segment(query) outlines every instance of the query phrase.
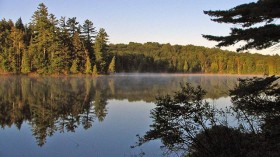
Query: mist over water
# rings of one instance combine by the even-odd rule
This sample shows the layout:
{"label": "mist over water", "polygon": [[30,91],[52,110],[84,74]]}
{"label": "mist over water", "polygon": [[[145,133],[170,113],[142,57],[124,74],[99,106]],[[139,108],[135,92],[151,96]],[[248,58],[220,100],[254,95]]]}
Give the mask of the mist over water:
{"label": "mist over water", "polygon": [[145,133],[148,130],[151,123],[150,112],[155,106],[154,102],[156,97],[160,95],[172,94],[180,88],[180,84],[188,82],[195,86],[199,85],[207,91],[206,100],[213,104],[221,107],[229,105],[228,90],[233,88],[237,82],[237,76],[197,75],[173,74],[153,74],[147,73],[143,74],[134,73],[130,74],[118,74],[93,78],[94,77],[38,77],[16,76],[0,76],[0,123],[1,127],[0,132],[0,157],[35,156],[109,156],[140,156],[142,152],[145,152],[145,156],[161,156],[160,141],[155,141],[147,144],[140,148],[130,149],[130,146],[134,144],[137,140],[136,135]]}

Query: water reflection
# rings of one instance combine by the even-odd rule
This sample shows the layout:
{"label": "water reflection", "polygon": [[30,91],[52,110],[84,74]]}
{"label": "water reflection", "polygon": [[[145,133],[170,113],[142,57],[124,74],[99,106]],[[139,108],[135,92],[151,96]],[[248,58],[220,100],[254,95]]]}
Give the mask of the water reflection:
{"label": "water reflection", "polygon": [[96,117],[101,120],[106,116],[105,111],[106,101],[105,97],[101,97],[105,100],[100,101],[100,94],[96,94],[91,85],[92,82],[88,79],[81,80],[79,79],[71,79],[69,80],[61,78],[52,79],[50,78],[39,78],[17,77],[8,77],[1,80],[0,101],[0,105],[1,115],[0,120],[2,128],[7,126],[9,127],[13,124],[15,124],[19,130],[23,122],[28,121],[31,126],[33,135],[36,139],[39,146],[44,145],[47,136],[52,136],[56,131],[63,132],[74,132],[78,125],[82,125],[84,129],[90,128]]}
{"label": "water reflection", "polygon": [[[270,76],[271,77],[241,79],[238,86],[229,92],[233,105],[226,109],[219,109],[215,106],[211,106],[208,102],[202,99],[206,92],[198,86],[194,87],[187,83],[177,92],[172,96],[167,95],[162,97],[158,97],[155,108],[150,112],[153,119],[153,123],[148,131],[143,136],[139,136],[136,146],[140,146],[150,141],[160,139],[166,149],[167,153],[176,152],[182,156],[195,157],[237,156],[268,156],[275,157],[280,155],[280,145],[279,141],[280,137],[280,110],[279,106],[280,98],[280,87],[278,83],[280,77]],[[236,118],[237,125],[229,123],[228,118]]]}
{"label": "water reflection", "polygon": [[52,136],[56,132],[74,132],[78,127],[82,127],[87,130],[92,127],[96,121],[103,122],[108,112],[107,105],[109,99],[135,101],[154,102],[157,95],[170,94],[177,90],[182,82],[190,82],[194,85],[201,85],[207,92],[206,98],[216,99],[227,96],[227,91],[235,85],[236,81],[236,77],[198,76],[153,75],[139,75],[141,76],[132,75],[126,76],[121,75],[107,76],[95,78],[89,77],[56,77],[58,78],[44,77],[2,76],[0,80],[0,124],[2,128],[9,128],[14,125],[20,130],[22,125],[26,121],[31,127],[32,134],[35,138],[38,145],[43,146],[46,142],[46,138]]}

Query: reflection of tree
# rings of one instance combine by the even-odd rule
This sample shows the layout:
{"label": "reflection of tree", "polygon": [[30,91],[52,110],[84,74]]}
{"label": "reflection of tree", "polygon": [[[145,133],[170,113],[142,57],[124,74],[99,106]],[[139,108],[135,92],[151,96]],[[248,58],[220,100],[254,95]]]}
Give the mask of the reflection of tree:
{"label": "reflection of tree", "polygon": [[[180,83],[184,82],[188,82],[195,86],[200,85],[203,89],[207,91],[205,98],[210,98],[215,99],[228,96],[228,90],[233,88],[237,81],[237,77],[219,76],[195,76],[189,75],[191,76],[161,75],[150,75],[140,74],[138,75],[124,76],[120,76],[99,78],[99,79],[103,79],[107,81],[109,85],[110,90],[106,92],[110,98],[119,99],[127,99],[130,101],[137,101],[142,100],[148,102],[154,102],[157,95],[162,95],[169,94],[174,91],[177,91],[180,87]],[[115,86],[112,89],[112,83]]]}
{"label": "reflection of tree", "polygon": [[104,92],[97,91],[94,98],[95,98],[94,101],[94,109],[99,121],[103,121],[105,117],[107,114],[107,110],[106,108],[107,102]]}
{"label": "reflection of tree", "polygon": [[[159,97],[156,102],[157,106],[151,113],[154,122],[151,126],[151,130],[146,133],[143,137],[139,137],[139,143],[136,145],[141,145],[146,142],[156,139],[161,139],[163,144],[171,151],[183,151],[187,149],[190,145],[197,145],[196,149],[204,151],[209,154],[213,150],[206,150],[205,147],[201,141],[196,140],[195,136],[203,129],[208,135],[208,131],[209,126],[215,125],[216,120],[215,118],[214,109],[207,102],[203,101],[203,97],[205,96],[206,92],[199,86],[195,88],[191,86],[187,83],[185,86],[181,86],[181,90],[175,93],[173,97],[168,95],[163,97]],[[208,137],[208,140],[212,141],[211,137]]]}
{"label": "reflection of tree", "polygon": [[[43,146],[48,136],[52,136],[56,131],[63,132],[68,131],[73,132],[80,124],[86,129],[90,128],[96,117],[96,114],[92,103],[95,96],[94,94],[99,92],[93,87],[91,78],[80,79],[78,78],[48,78],[10,77],[1,78],[0,87],[0,125],[3,127],[10,126],[14,124],[20,129],[21,126],[24,121],[28,121],[31,126],[32,133],[36,139],[39,146]],[[106,108],[104,103],[103,103],[103,107],[99,107],[98,114],[107,112],[101,110]],[[105,96],[101,95],[98,97],[102,97],[102,103],[107,101]],[[106,114],[103,114],[103,120]]]}
{"label": "reflection of tree", "polygon": [[95,78],[87,77],[58,77],[56,78],[44,77],[8,76],[1,76],[0,87],[0,123],[1,127],[8,127],[15,125],[20,129],[23,122],[28,122],[32,127],[33,134],[37,138],[38,144],[42,145],[46,142],[46,138],[52,135],[56,132],[74,132],[78,126],[82,126],[86,129],[90,128],[97,117],[99,121],[103,121],[108,112],[106,107],[107,103],[107,99],[127,99],[131,101],[137,101],[142,100],[150,102],[155,100],[156,93],[164,94],[170,93],[166,91],[175,91],[180,87],[180,83],[185,81],[192,82],[195,86],[200,84],[208,91],[213,91],[214,94],[209,94],[205,96],[216,98],[227,95],[223,90],[212,90],[213,86],[218,88],[226,89],[232,86],[236,80],[235,78],[225,77],[210,77],[196,76],[192,77],[170,76],[143,76],[139,76],[103,76]]}
{"label": "reflection of tree", "polygon": [[[153,123],[150,130],[143,137],[139,137],[138,146],[149,141],[160,138],[167,150],[181,153],[190,157],[205,157],[228,156],[279,156],[280,154],[280,104],[280,86],[274,82],[279,78],[271,75],[271,77],[261,78],[241,79],[239,85],[233,90],[229,92],[234,105],[232,109],[224,110],[218,110],[209,106],[207,102],[203,102],[202,99],[205,93],[200,87],[194,88],[188,84],[182,87],[180,91],[175,93],[173,97],[169,96],[159,97],[156,102],[157,107],[151,112]],[[231,114],[237,116],[238,120],[241,120],[239,124],[235,126],[228,125],[227,120],[227,114]],[[252,120],[256,122],[258,123],[253,123]],[[254,129],[259,128],[259,130]]]}
{"label": "reflection of tree", "polygon": [[[94,107],[95,113],[98,118],[98,120],[102,122],[107,114],[107,108],[106,110],[107,101],[107,97],[106,93],[107,95],[105,88],[104,90],[104,85],[103,85],[100,90],[97,90],[94,97],[94,105],[93,103]],[[100,82],[100,84],[104,83],[105,82]]]}

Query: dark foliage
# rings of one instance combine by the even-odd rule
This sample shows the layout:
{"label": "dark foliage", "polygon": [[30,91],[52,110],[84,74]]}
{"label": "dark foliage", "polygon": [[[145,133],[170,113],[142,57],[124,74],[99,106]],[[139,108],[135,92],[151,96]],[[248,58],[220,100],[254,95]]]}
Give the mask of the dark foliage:
{"label": "dark foliage", "polygon": [[139,141],[136,146],[139,146],[149,141],[157,139],[161,139],[162,142],[167,149],[172,152],[185,152],[190,145],[197,145],[199,150],[204,151],[204,145],[194,137],[202,130],[208,131],[209,126],[215,125],[216,118],[215,117],[215,111],[207,102],[203,101],[203,97],[205,96],[206,92],[199,86],[195,88],[190,85],[191,84],[186,83],[186,85],[182,85],[180,91],[176,92],[174,96],[167,95],[163,97],[158,97],[156,103],[157,107],[151,111],[151,116],[154,120],[150,130],[142,137],[139,136]]}
{"label": "dark foliage", "polygon": [[[264,49],[270,47],[279,43],[280,39],[280,25],[276,22],[280,17],[280,0],[259,0],[256,2],[240,5],[228,10],[204,11],[204,13],[214,18],[211,20],[220,23],[230,23],[243,26],[240,28],[232,28],[230,35],[226,36],[221,36],[203,35],[206,39],[211,40],[218,41],[218,47],[225,46],[233,45],[240,41],[245,41],[246,43],[245,45],[238,49],[238,51],[250,49],[254,48],[259,49]],[[260,24],[262,26],[256,26],[256,24]]]}
{"label": "dark foliage", "polygon": [[[199,87],[194,88],[187,84],[181,87],[180,91],[176,92],[174,96],[169,96],[159,97],[156,102],[157,107],[151,111],[151,115],[154,120],[150,130],[142,137],[138,136],[139,140],[136,146],[139,146],[151,140],[160,139],[168,151],[180,153],[190,157],[219,157],[227,156],[234,157],[245,156],[249,157],[258,156],[266,156],[275,157],[280,155],[280,139],[279,114],[280,110],[279,105],[280,99],[279,86],[276,82],[280,77],[271,76],[269,77],[240,79],[239,85],[229,92],[232,99],[233,105],[232,109],[226,110],[221,110],[211,106],[202,99],[206,92]],[[237,126],[231,126],[223,121],[223,117],[226,118],[227,114],[235,116],[239,122]]]}
{"label": "dark foliage", "polygon": [[[240,79],[240,84],[234,90],[230,91],[230,96],[231,96],[234,107],[233,106],[234,111],[238,113],[240,117],[248,122],[252,134],[258,135],[256,140],[258,141],[258,145],[259,149],[256,151],[262,154],[258,156],[271,156],[275,157],[280,155],[280,96],[280,92],[279,77],[273,76],[261,78],[244,79]],[[254,128],[253,125],[252,120],[259,120],[258,126]]]}

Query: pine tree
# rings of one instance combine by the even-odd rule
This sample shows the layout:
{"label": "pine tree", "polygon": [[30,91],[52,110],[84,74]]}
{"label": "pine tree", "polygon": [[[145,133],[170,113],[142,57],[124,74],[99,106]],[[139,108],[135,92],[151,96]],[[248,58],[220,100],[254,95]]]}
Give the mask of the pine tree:
{"label": "pine tree", "polygon": [[86,71],[84,70],[84,66],[86,62],[86,59],[87,55],[88,55],[83,43],[79,35],[81,35],[77,32],[75,32],[73,37],[72,39],[73,51],[72,49],[73,59],[75,59],[77,62],[77,64],[79,68],[78,70],[81,72],[82,72]]}
{"label": "pine tree", "polygon": [[93,47],[92,47],[96,32],[95,27],[93,25],[92,21],[91,21],[87,19],[84,23],[82,27],[82,36],[85,42],[85,47],[87,50],[89,54],[89,56],[91,60],[91,62],[94,62],[95,58],[94,51]]}
{"label": "pine tree", "polygon": [[30,72],[31,71],[30,64],[30,59],[26,50],[23,54],[21,66],[21,73],[26,74]]}
{"label": "pine tree", "polygon": [[50,14],[49,19],[50,23],[49,34],[50,34],[49,39],[50,41],[48,49],[49,54],[48,59],[49,57],[49,65],[48,72],[50,73],[54,73],[58,74],[62,72],[62,70],[64,67],[64,57],[61,52],[62,48],[61,43],[59,36],[59,28],[57,27],[58,23],[58,21],[54,15],[52,14]]}
{"label": "pine tree", "polygon": [[71,54],[72,42],[70,36],[70,34],[67,28],[66,21],[65,22],[65,17],[61,17],[60,21],[59,22],[60,27],[59,32],[60,49],[60,54],[61,58],[63,61],[63,71],[66,73],[68,73],[72,63],[72,59],[74,58],[72,52]]}
{"label": "pine tree", "polygon": [[11,51],[11,55],[10,53],[11,58],[10,62],[11,60],[12,65],[10,65],[12,69],[11,71],[17,73],[19,73],[21,68],[20,69],[21,65],[22,54],[25,49],[24,40],[24,34],[22,30],[18,29],[15,27],[13,27],[11,31],[10,38],[12,42],[11,49],[12,53]]}
{"label": "pine tree", "polygon": [[90,69],[92,69],[90,60],[89,55],[86,59],[85,69],[85,73],[88,74],[92,73],[92,70]]}
{"label": "pine tree", "polygon": [[[7,21],[4,19],[0,21],[0,71],[6,72],[10,72],[12,68],[13,69],[10,64],[13,63],[14,59],[14,52],[11,47],[12,43],[12,42],[9,36],[10,36],[11,31],[14,26],[14,24],[11,20]],[[15,68],[15,63],[14,66]]]}
{"label": "pine tree", "polygon": [[46,6],[42,2],[39,6],[37,11],[35,11],[32,17],[31,29],[32,31],[32,39],[30,42],[29,49],[28,49],[31,59],[31,70],[36,72],[40,74],[53,73],[60,73],[64,67],[63,63],[64,59],[60,51],[62,49],[59,36],[58,20],[56,18],[53,14],[49,14]]}
{"label": "pine tree", "polygon": [[83,29],[82,35],[84,39],[87,43],[92,43],[94,39],[96,33],[95,28],[93,25],[92,21],[91,21],[87,19],[88,20],[85,20],[83,25],[82,27],[82,31]]}
{"label": "pine tree", "polygon": [[22,31],[23,33],[25,31],[25,27],[24,26],[21,18],[20,18],[16,21],[15,25],[15,29],[16,28]]}
{"label": "pine tree", "polygon": [[115,73],[116,72],[115,65],[116,64],[115,61],[116,63],[115,59],[116,61],[115,57],[116,56],[114,56],[111,61],[109,65],[108,72],[109,73]]}
{"label": "pine tree", "polygon": [[98,74],[97,66],[95,65],[93,66],[93,70],[92,74],[95,76],[99,75]]}
{"label": "pine tree", "polygon": [[53,38],[55,35],[53,29],[52,31],[52,27],[55,27],[53,23],[51,23],[47,7],[42,3],[39,6],[37,11],[35,11],[32,17],[32,21],[31,26],[33,33],[33,37],[30,44],[29,48],[29,52],[32,57],[32,69],[30,70],[34,70],[38,73],[47,73],[49,68],[52,50],[49,49],[54,39]]}
{"label": "pine tree", "polygon": [[79,72],[78,69],[78,61],[76,60],[74,60],[70,69],[70,72],[73,74],[77,74]]}
{"label": "pine tree", "polygon": [[107,44],[108,40],[108,36],[105,30],[106,29],[101,28],[98,33],[96,39],[94,47],[94,49],[96,57],[96,62],[98,71],[103,74],[107,72],[106,68],[107,66],[107,60],[108,46]]}
{"label": "pine tree", "polygon": [[68,29],[68,30],[71,34],[71,37],[73,37],[76,31],[77,33],[78,31],[78,26],[79,22],[77,22],[76,17],[72,17],[74,18],[68,18],[67,23],[66,21],[66,25]]}
{"label": "pine tree", "polygon": [[212,21],[220,23],[228,23],[235,24],[242,27],[240,28],[232,28],[230,35],[226,36],[220,36],[204,35],[202,36],[209,40],[218,41],[218,47],[225,46],[233,45],[240,41],[245,41],[245,45],[237,49],[237,51],[245,50],[254,48],[259,49],[264,49],[270,47],[279,43],[280,41],[280,37],[279,33],[280,29],[280,25],[276,22],[279,17],[280,13],[280,0],[257,0],[259,1],[246,4],[239,5],[233,8],[228,10],[208,11],[204,11],[204,13],[212,17],[214,17]]}

